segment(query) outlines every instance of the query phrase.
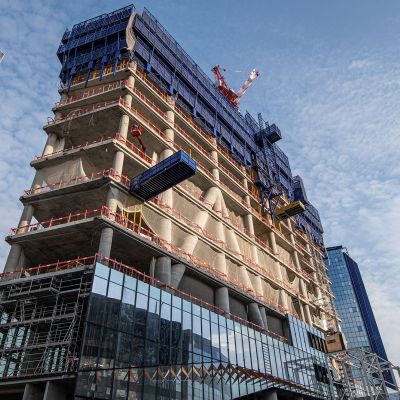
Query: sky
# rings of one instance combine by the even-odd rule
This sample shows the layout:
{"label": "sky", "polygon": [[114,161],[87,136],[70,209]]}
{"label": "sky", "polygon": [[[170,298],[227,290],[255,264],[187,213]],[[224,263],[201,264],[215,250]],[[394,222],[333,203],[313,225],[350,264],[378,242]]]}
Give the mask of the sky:
{"label": "sky", "polygon": [[[234,89],[238,89],[251,69],[257,68],[262,74],[241,100],[241,111],[249,110],[255,117],[261,111],[264,119],[277,124],[284,135],[280,145],[289,157],[293,173],[303,176],[309,200],[319,209],[325,232],[326,246],[343,244],[359,265],[389,358],[400,365],[400,293],[399,286],[400,234],[400,55],[399,50],[400,28],[400,2],[396,0],[377,1],[363,0],[324,2],[317,0],[255,0],[248,2],[237,0],[189,1],[141,0],[134,3],[138,12],[147,7],[209,76],[211,67],[217,63],[230,70],[239,70],[244,72],[227,72],[225,78]],[[0,0],[0,49],[6,53],[0,67],[0,231],[5,237],[18,222],[22,208],[17,198],[31,185],[33,171],[28,164],[43,148],[46,138],[42,128],[58,95],[60,65],[56,53],[63,31],[75,23],[129,4],[119,0],[60,1],[34,0],[16,1]],[[0,241],[0,265],[4,265],[9,245]]]}

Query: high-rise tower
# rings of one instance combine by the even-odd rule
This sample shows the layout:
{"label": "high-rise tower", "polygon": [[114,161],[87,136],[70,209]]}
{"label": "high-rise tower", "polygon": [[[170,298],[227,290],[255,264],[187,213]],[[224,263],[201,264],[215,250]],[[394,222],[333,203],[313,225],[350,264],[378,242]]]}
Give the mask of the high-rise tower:
{"label": "high-rise tower", "polygon": [[[335,396],[326,355],[325,335],[337,332],[338,324],[323,258],[325,254],[318,212],[307,199],[301,177],[292,177],[289,160],[276,143],[282,136],[277,126],[240,113],[147,10],[137,14],[131,6],[77,24],[64,34],[57,54],[62,65],[60,99],[53,107],[54,115],[43,128],[48,137],[43,153],[32,160],[36,173],[32,186],[20,198],[25,207],[18,225],[6,239],[12,247],[0,282],[1,314],[0,392],[16,399],[31,395],[46,399],[79,398],[119,399],[182,398],[235,398],[258,395],[269,399],[289,393],[291,398]],[[181,167],[169,159],[180,151],[183,158],[196,161],[196,174],[178,185]]]}

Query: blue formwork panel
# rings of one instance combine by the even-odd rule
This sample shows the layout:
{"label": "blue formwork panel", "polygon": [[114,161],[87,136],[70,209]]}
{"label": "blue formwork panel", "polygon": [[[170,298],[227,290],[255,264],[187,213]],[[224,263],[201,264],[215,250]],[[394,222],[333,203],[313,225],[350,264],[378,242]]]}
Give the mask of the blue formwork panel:
{"label": "blue formwork panel", "polygon": [[73,79],[77,74],[86,73],[88,78],[91,71],[96,70],[103,70],[105,66],[111,63],[115,64],[115,69],[119,60],[129,57],[129,53],[127,49],[126,34],[126,29],[131,15],[134,11],[134,6],[131,5],[109,13],[101,15],[73,26],[72,30],[67,30],[64,34],[60,45],[57,52],[57,55],[62,65],[60,76],[62,83],[69,87]]}
{"label": "blue formwork panel", "polygon": [[140,197],[145,200],[152,198],[194,175],[196,172],[196,162],[187,154],[181,150],[135,177],[131,181],[130,192]]}

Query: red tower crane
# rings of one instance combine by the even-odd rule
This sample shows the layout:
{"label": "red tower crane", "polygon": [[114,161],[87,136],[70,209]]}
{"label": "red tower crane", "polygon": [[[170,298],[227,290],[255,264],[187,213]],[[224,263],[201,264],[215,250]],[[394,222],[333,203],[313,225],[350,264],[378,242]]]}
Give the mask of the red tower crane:
{"label": "red tower crane", "polygon": [[216,66],[212,68],[213,74],[214,72],[215,83],[220,92],[235,106],[238,107],[238,103],[240,99],[247,90],[252,84],[256,78],[260,75],[260,72],[254,69],[252,70],[247,79],[239,90],[236,92],[228,86],[223,75],[222,75],[220,66],[216,64]]}

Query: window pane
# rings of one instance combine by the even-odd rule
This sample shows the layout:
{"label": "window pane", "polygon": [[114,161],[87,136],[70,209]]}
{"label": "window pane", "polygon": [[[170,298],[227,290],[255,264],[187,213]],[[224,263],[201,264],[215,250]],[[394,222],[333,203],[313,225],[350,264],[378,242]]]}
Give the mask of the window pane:
{"label": "window pane", "polygon": [[135,304],[135,291],[129,289],[125,287],[124,287],[123,291],[123,295],[122,299],[123,303],[133,305]]}
{"label": "window pane", "polygon": [[110,269],[102,264],[97,263],[96,266],[95,275],[101,277],[105,279],[108,279],[110,271]]}
{"label": "window pane", "polygon": [[109,284],[108,290],[107,297],[115,299],[120,300],[122,295],[122,286],[121,286],[118,284],[111,282]]}
{"label": "window pane", "polygon": [[134,278],[130,276],[126,275],[125,278],[124,287],[135,291],[136,290],[137,280]]}
{"label": "window pane", "polygon": [[111,269],[110,280],[111,281],[118,284],[122,285],[123,283],[124,274],[118,271]]}
{"label": "window pane", "polygon": [[95,293],[106,295],[107,291],[107,285],[108,281],[97,276],[95,276],[93,281],[92,292]]}

